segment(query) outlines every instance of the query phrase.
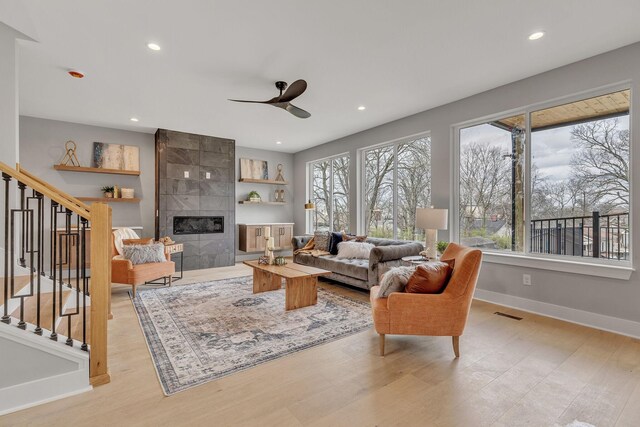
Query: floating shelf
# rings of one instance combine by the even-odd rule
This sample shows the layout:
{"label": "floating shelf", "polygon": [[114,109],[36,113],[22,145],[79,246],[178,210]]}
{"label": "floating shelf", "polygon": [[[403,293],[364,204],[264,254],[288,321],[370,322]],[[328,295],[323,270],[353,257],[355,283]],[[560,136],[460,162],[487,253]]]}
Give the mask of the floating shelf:
{"label": "floating shelf", "polygon": [[73,166],[65,165],[54,165],[54,170],[77,172],[94,173],[111,174],[128,175],[139,176],[141,171],[134,171],[114,169],[99,168],[89,167]]}
{"label": "floating shelf", "polygon": [[76,197],[78,200],[88,202],[99,202],[110,203],[114,202],[119,203],[140,203],[141,199],[137,198],[115,198],[93,197]]}
{"label": "floating shelf", "polygon": [[243,201],[239,201],[239,204],[256,205],[285,205],[288,203],[284,202],[279,202],[263,201],[259,202]]}
{"label": "floating shelf", "polygon": [[282,181],[259,179],[243,178],[239,178],[239,182],[245,183],[266,184],[284,185],[288,185],[288,181]]}

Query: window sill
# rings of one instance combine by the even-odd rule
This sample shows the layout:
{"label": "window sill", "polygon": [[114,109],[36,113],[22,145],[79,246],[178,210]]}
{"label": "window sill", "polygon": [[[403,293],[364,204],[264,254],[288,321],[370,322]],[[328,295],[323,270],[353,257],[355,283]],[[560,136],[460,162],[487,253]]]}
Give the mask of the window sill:
{"label": "window sill", "polygon": [[630,263],[626,263],[619,265],[581,262],[577,261],[551,258],[538,257],[527,255],[512,254],[491,252],[483,252],[483,259],[485,262],[538,269],[555,271],[608,278],[623,280],[629,280],[631,275],[635,270]]}

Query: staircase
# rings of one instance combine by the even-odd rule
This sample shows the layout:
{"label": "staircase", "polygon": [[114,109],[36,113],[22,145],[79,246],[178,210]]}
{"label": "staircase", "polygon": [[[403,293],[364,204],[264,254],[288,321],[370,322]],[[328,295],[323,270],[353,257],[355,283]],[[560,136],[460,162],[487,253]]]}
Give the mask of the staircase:
{"label": "staircase", "polygon": [[[89,206],[42,181],[19,166],[14,169],[0,162],[2,177],[0,195],[0,215],[3,221],[0,227],[0,415],[34,405],[85,391],[110,381],[107,363],[107,320],[110,315],[110,257],[111,211],[108,205],[97,202]],[[90,228],[93,238],[87,244],[86,231]]]}

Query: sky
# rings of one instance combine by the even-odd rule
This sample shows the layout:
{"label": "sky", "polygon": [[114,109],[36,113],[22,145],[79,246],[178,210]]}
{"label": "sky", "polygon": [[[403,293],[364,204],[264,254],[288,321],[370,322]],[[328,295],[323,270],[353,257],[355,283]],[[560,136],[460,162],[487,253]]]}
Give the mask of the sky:
{"label": "sky", "polygon": [[[569,178],[571,173],[571,158],[576,148],[576,143],[571,140],[571,126],[533,132],[531,138],[531,144],[533,161],[543,175],[552,181],[561,181]],[[510,133],[489,124],[483,124],[461,130],[460,140],[462,145],[466,142],[474,141],[481,144],[494,145],[499,145],[506,155],[511,152],[511,138]],[[619,123],[619,129],[629,129],[629,116],[618,117]],[[505,162],[511,161],[505,158]]]}

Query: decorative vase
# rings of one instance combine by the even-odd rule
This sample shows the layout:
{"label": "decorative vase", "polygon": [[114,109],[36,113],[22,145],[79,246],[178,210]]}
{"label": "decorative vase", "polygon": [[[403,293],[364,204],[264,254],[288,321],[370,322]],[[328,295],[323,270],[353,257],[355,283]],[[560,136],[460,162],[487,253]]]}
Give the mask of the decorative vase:
{"label": "decorative vase", "polygon": [[255,203],[257,203],[261,201],[261,198],[259,197],[250,197],[249,201]]}
{"label": "decorative vase", "polygon": [[105,198],[113,198],[113,193],[111,192],[105,192],[104,195]]}

